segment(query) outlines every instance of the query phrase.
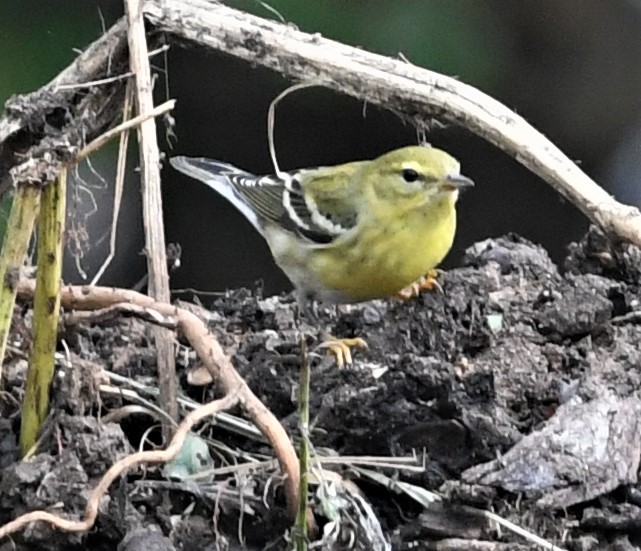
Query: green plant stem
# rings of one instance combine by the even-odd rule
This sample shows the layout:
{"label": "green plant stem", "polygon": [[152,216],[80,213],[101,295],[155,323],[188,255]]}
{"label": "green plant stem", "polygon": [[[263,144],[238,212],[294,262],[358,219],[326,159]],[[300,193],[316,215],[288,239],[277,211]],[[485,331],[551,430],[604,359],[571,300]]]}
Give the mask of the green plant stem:
{"label": "green plant stem", "polygon": [[34,185],[23,184],[18,187],[14,198],[7,223],[2,250],[0,257],[0,387],[2,379],[2,368],[16,297],[16,284],[19,272],[24,263],[36,218],[37,218],[40,195],[40,189]]}
{"label": "green plant stem", "polygon": [[301,439],[299,456],[300,476],[299,505],[293,532],[293,543],[296,551],[308,551],[308,513],[307,509],[309,457],[309,405],[310,371],[309,360],[304,336],[301,336],[301,361],[299,395],[299,410]]}
{"label": "green plant stem", "polygon": [[62,167],[57,180],[47,185],[42,193],[42,206],[39,219],[37,257],[38,261],[34,302],[33,343],[27,376],[25,397],[23,402],[20,441],[21,452],[23,456],[35,445],[40,429],[48,413],[50,393],[50,385],[53,377],[60,305],[60,285],[62,266],[62,242],[65,218],[66,180],[66,169]]}

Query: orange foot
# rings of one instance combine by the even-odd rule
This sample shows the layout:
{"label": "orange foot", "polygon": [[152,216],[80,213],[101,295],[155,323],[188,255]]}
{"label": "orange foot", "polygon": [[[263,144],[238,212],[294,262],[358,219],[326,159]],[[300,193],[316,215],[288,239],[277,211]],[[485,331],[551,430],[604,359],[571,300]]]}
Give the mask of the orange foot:
{"label": "orange foot", "polygon": [[397,293],[397,298],[404,301],[407,301],[419,296],[424,291],[431,291],[436,289],[442,293],[443,289],[436,279],[439,272],[435,268],[427,272],[424,276],[422,276],[416,281]]}
{"label": "orange foot", "polygon": [[318,348],[326,348],[329,354],[332,354],[336,360],[338,368],[341,368],[345,365],[351,365],[352,361],[351,348],[367,348],[367,342],[361,338],[351,338],[339,339],[329,336],[324,342],[320,344]]}

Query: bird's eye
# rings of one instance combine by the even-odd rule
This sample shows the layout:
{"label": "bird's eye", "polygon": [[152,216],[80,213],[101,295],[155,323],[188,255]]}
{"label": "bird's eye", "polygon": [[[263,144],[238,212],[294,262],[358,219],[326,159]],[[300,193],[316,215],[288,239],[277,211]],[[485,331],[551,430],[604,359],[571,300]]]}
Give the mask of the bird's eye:
{"label": "bird's eye", "polygon": [[417,181],[419,178],[419,174],[416,170],[412,169],[405,169],[402,171],[402,175],[404,179],[407,183],[411,183]]}

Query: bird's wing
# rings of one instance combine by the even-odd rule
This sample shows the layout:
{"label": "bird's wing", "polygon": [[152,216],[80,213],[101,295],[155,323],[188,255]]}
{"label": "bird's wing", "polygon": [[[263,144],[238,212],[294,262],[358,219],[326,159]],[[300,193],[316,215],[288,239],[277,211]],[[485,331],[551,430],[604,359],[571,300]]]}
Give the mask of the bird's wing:
{"label": "bird's wing", "polygon": [[353,189],[349,182],[361,163],[350,163],[345,165],[323,168],[305,169],[287,173],[286,177],[292,179],[284,184],[286,189],[283,195],[283,201],[289,221],[294,223],[294,227],[289,223],[284,226],[317,245],[328,245],[354,228],[357,222],[357,204],[354,200]]}
{"label": "bird's wing", "polygon": [[357,215],[347,182],[361,163],[350,163],[341,167],[323,168],[293,171],[269,176],[258,177],[227,164],[204,158],[173,157],[170,162],[177,169],[209,185],[235,205],[261,233],[262,226],[267,222],[277,225],[316,245],[328,245],[355,226]]}
{"label": "bird's wing", "polygon": [[263,230],[261,218],[251,204],[246,201],[233,184],[232,178],[242,176],[248,178],[253,177],[248,173],[244,172],[231,165],[206,158],[193,158],[181,156],[176,156],[169,159],[171,165],[177,170],[206,184],[224,197],[237,208],[261,234]]}

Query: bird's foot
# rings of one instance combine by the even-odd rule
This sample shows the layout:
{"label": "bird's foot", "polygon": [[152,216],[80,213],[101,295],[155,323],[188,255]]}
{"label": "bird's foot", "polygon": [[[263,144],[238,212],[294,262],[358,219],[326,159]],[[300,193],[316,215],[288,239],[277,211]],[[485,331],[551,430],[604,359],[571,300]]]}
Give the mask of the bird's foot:
{"label": "bird's foot", "polygon": [[425,275],[420,277],[419,279],[397,293],[397,298],[403,301],[408,301],[419,296],[423,291],[431,291],[435,289],[442,293],[443,290],[437,279],[439,272],[436,268],[428,271]]}
{"label": "bird's foot", "polygon": [[368,348],[367,344],[365,340],[361,338],[348,338],[340,339],[329,336],[317,347],[327,349],[328,353],[334,356],[339,369],[346,365],[352,365],[352,359],[351,348]]}

